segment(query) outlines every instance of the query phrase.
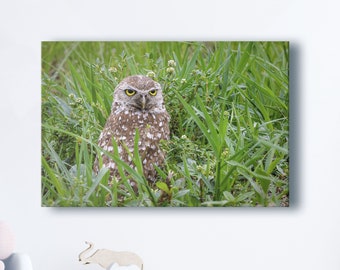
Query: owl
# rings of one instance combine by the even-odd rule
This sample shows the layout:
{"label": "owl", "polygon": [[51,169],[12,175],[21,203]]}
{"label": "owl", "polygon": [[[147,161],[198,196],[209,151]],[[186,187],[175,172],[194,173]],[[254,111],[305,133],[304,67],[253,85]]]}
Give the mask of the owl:
{"label": "owl", "polygon": [[[136,75],[127,77],[120,82],[115,89],[113,94],[114,98],[111,111],[104,128],[99,137],[98,145],[104,150],[109,152],[113,152],[112,137],[117,143],[117,147],[120,158],[132,167],[134,167],[131,156],[134,151],[134,147],[136,130],[138,129],[139,133],[138,149],[143,167],[143,171],[144,175],[149,182],[155,182],[157,175],[154,165],[161,166],[164,162],[165,154],[160,147],[160,140],[169,140],[169,125],[170,117],[165,108],[161,85],[148,77],[140,75]],[[112,185],[112,179],[120,180],[120,176],[117,166],[113,160],[108,157],[105,153],[101,153],[103,165],[110,169],[110,179],[108,184]],[[97,156],[94,165],[94,170],[97,174],[99,170],[99,160]],[[133,187],[136,184],[132,181],[131,183]]]}

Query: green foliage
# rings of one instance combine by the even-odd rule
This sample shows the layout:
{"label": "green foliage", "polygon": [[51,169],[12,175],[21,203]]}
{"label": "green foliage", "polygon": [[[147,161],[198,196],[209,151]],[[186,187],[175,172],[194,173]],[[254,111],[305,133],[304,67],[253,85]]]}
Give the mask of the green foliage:
{"label": "green foliage", "polygon": [[[273,206],[288,205],[289,188],[288,183],[289,164],[288,137],[289,80],[288,75],[289,44],[285,42],[42,42],[42,206],[106,206],[109,200],[111,206]],[[142,167],[137,145],[132,154],[135,170],[120,160],[117,154],[108,154],[118,166],[122,179],[119,183],[113,182],[112,186],[108,186],[109,171],[104,168],[96,175],[92,171],[95,156],[104,149],[98,148],[97,141],[111,109],[113,89],[121,79],[134,74],[149,75],[162,84],[167,109],[171,117],[171,140],[161,144],[168,156],[164,168],[157,168],[160,180],[154,185],[149,185],[142,173]],[[136,182],[137,193],[131,186],[130,181]],[[137,131],[135,142],[139,135]]]}

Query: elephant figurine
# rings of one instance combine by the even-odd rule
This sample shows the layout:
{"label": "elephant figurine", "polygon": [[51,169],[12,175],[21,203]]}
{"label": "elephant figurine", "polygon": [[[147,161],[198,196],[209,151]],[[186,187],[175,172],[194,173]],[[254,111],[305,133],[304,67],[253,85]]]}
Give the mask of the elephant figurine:
{"label": "elephant figurine", "polygon": [[123,266],[130,266],[135,265],[141,270],[143,270],[143,262],[141,258],[137,255],[135,253],[123,251],[124,252],[118,252],[105,249],[99,249],[90,255],[89,253],[93,250],[94,243],[88,242],[84,242],[90,246],[79,254],[79,261],[83,264],[97,263],[102,267],[108,270],[112,269],[112,266],[116,265]]}

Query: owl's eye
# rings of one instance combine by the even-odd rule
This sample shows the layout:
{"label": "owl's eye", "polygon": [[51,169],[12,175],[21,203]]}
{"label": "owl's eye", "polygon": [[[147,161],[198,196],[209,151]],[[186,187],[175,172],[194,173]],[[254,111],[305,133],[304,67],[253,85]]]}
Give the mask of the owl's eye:
{"label": "owl's eye", "polygon": [[125,91],[126,95],[131,96],[135,95],[136,93],[136,91],[135,90],[127,89]]}
{"label": "owl's eye", "polygon": [[149,93],[150,95],[155,96],[156,96],[157,92],[157,90],[150,90]]}

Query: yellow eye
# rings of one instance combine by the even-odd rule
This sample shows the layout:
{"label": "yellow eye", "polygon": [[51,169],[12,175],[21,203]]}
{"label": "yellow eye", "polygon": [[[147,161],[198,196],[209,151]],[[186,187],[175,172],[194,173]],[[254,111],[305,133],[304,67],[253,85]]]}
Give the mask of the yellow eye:
{"label": "yellow eye", "polygon": [[157,90],[150,90],[149,93],[150,95],[155,96],[157,94]]}
{"label": "yellow eye", "polygon": [[127,89],[125,91],[126,95],[131,96],[135,95],[136,93],[136,91],[135,90]]}

